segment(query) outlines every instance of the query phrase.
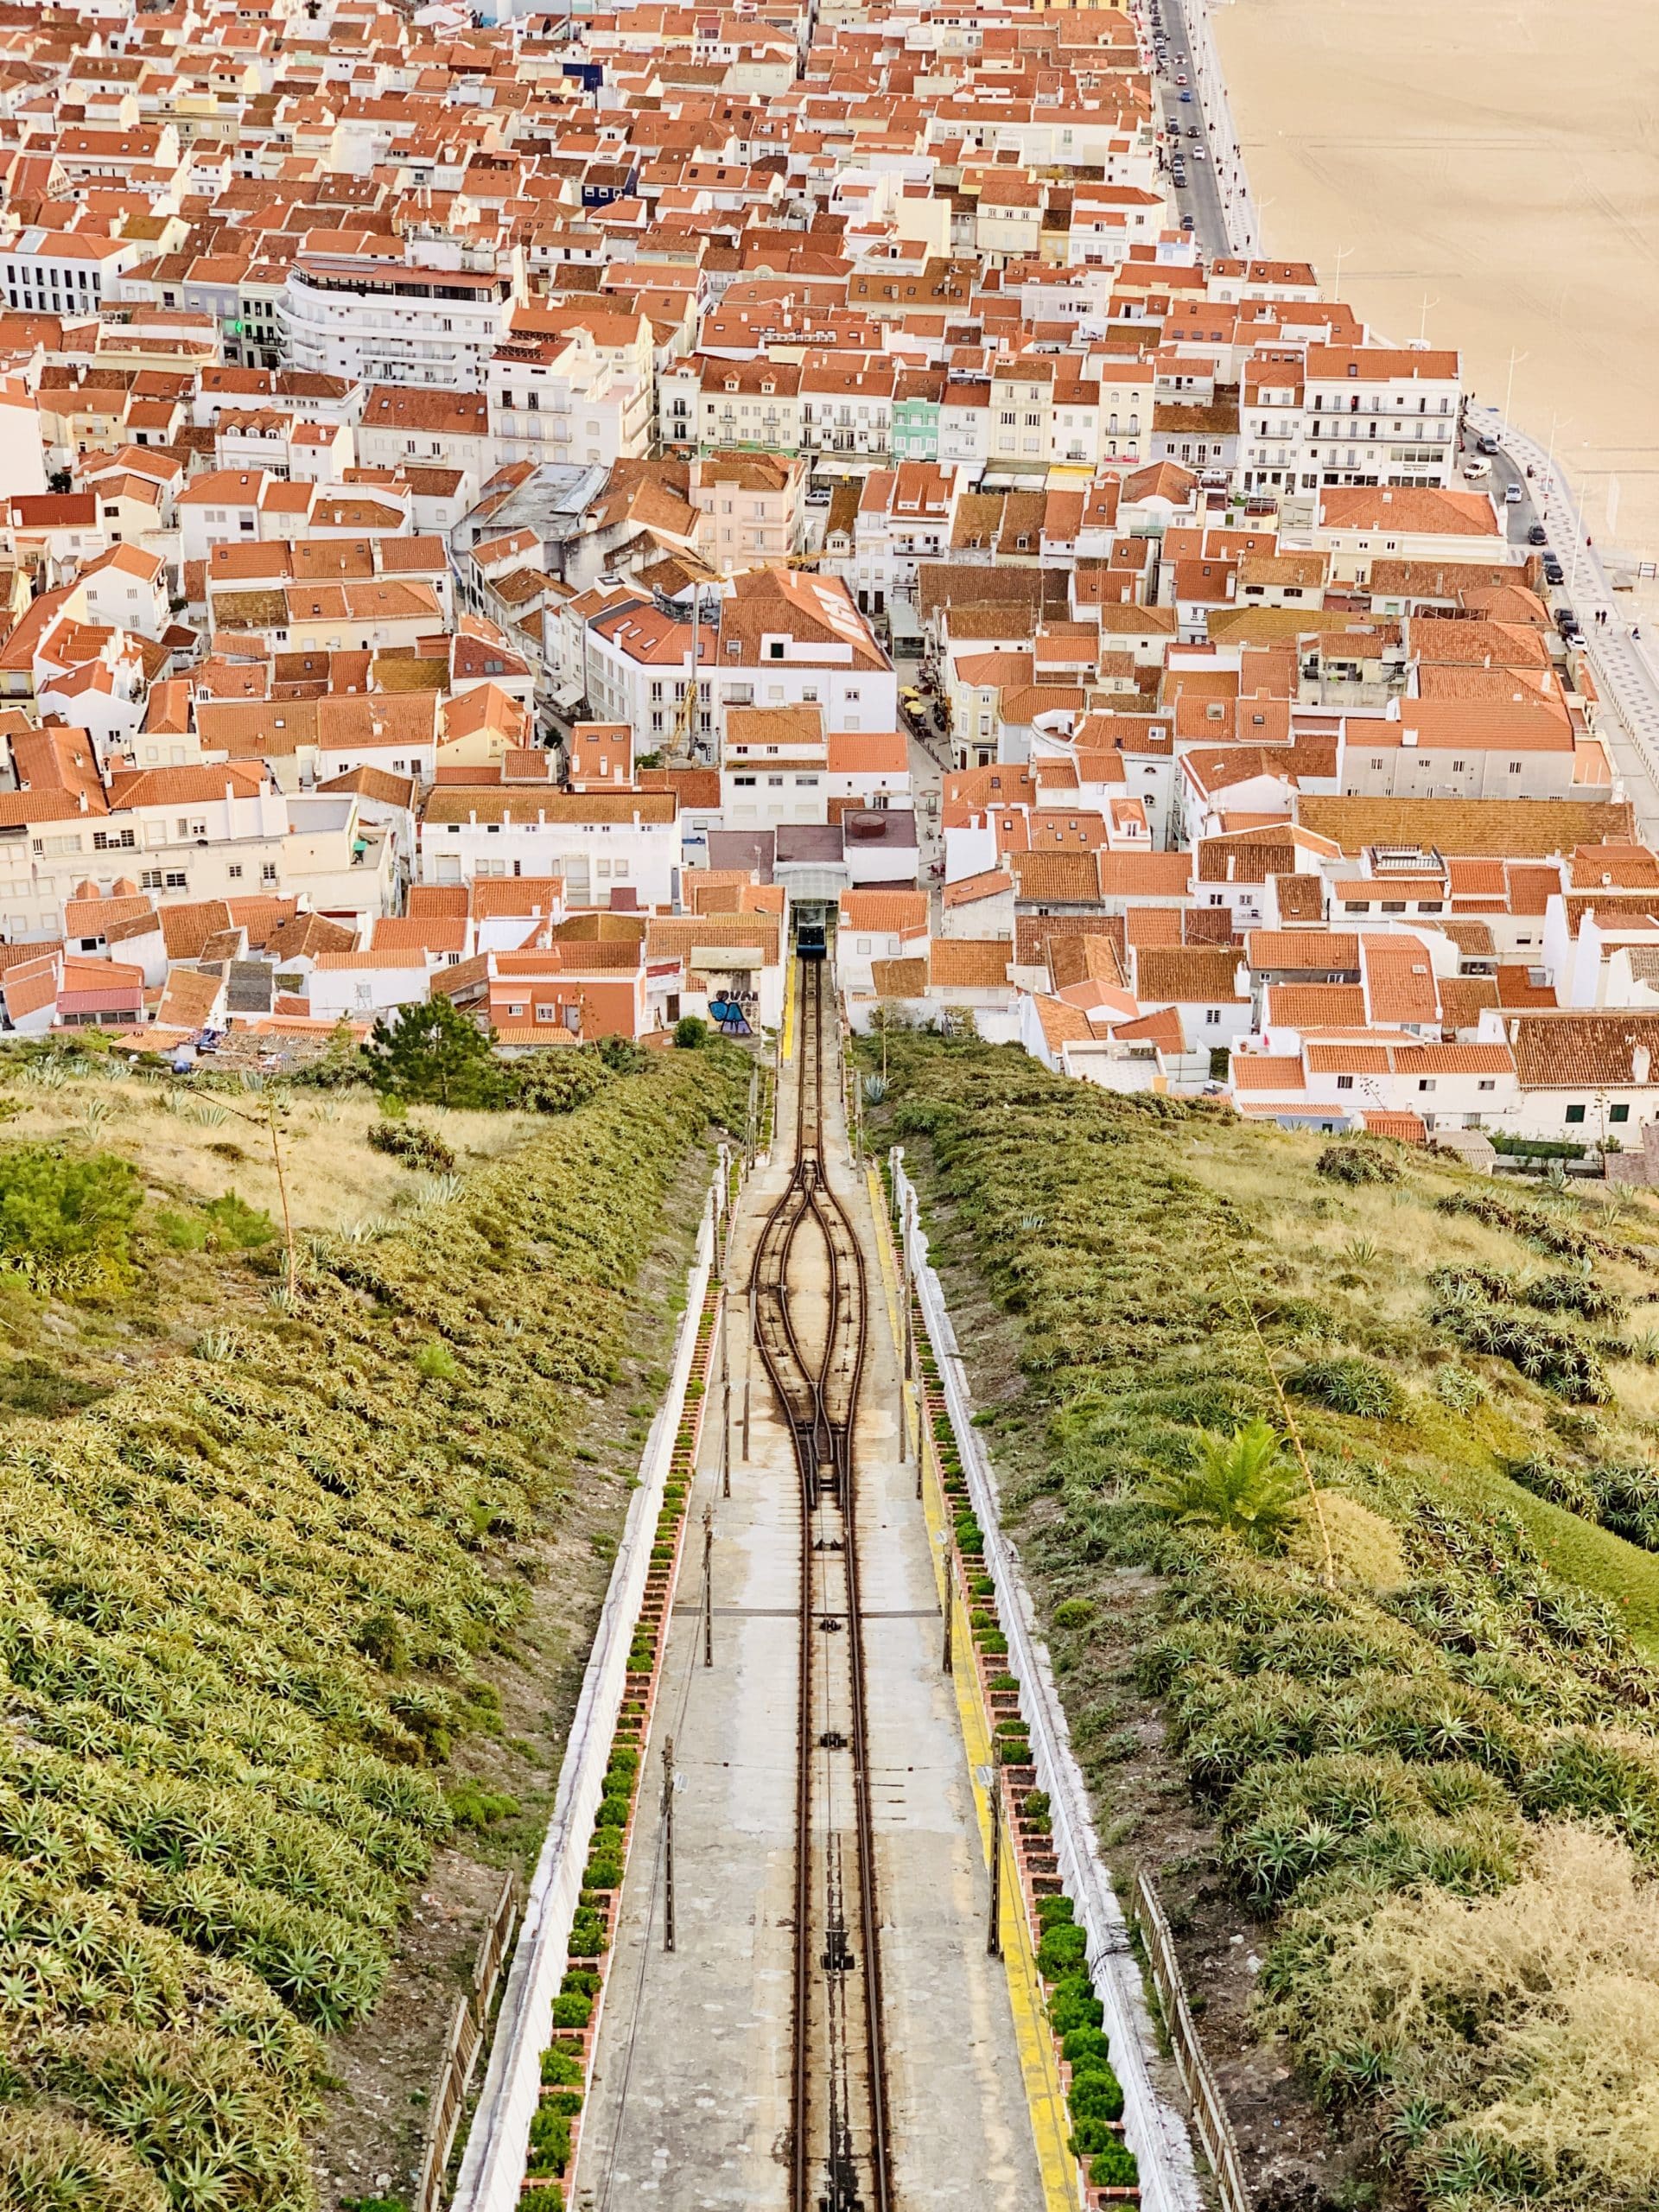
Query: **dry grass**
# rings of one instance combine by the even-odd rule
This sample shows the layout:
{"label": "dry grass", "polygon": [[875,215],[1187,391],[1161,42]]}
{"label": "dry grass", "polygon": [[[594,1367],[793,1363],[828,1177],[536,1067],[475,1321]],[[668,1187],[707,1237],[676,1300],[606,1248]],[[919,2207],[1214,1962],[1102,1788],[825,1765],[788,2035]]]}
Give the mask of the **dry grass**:
{"label": "dry grass", "polygon": [[[231,1188],[249,1203],[280,1218],[280,1201],[262,1099],[256,1094],[222,1096],[138,1080],[94,1077],[69,1081],[60,1087],[14,1086],[7,1095],[23,1109],[3,1124],[9,1140],[82,1141],[126,1157],[161,1198],[212,1200]],[[331,1230],[366,1216],[394,1217],[414,1204],[424,1186],[407,1167],[370,1147],[366,1136],[380,1117],[378,1103],[365,1093],[292,1092],[282,1122],[284,1163],[295,1226],[300,1230]],[[440,1135],[463,1168],[513,1152],[543,1122],[528,1114],[449,1111],[416,1107],[410,1120]]]}
{"label": "dry grass", "polygon": [[1565,1822],[1543,1827],[1522,1878],[1497,1895],[1465,1899],[1433,1888],[1394,1897],[1357,1921],[1337,1910],[1325,1925],[1330,1971],[1321,1982],[1310,2041],[1327,2059],[1370,2048],[1389,2062],[1396,2101],[1459,2117],[1427,2130],[1411,2161],[1424,2178],[1442,2182],[1452,2162],[1522,2170],[1544,2202],[1617,2208],[1652,2205],[1659,2172],[1659,1885],[1643,1877],[1624,1843]]}

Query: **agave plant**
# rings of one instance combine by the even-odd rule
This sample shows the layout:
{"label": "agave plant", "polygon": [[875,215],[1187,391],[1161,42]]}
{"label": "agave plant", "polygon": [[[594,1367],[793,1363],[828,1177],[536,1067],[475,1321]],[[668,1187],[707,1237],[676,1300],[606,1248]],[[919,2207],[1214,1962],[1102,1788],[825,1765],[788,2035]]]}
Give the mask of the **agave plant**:
{"label": "agave plant", "polygon": [[865,1103],[873,1106],[879,1106],[884,1103],[888,1094],[888,1083],[887,1077],[878,1073],[866,1075],[863,1080],[862,1089]]}
{"label": "agave plant", "polygon": [[197,1338],[192,1347],[194,1357],[210,1363],[225,1363],[235,1358],[240,1348],[234,1332],[228,1328],[218,1327],[206,1332]]}
{"label": "agave plant", "polygon": [[228,1109],[204,1099],[194,1105],[193,1118],[201,1126],[212,1128],[222,1128],[230,1118]]}

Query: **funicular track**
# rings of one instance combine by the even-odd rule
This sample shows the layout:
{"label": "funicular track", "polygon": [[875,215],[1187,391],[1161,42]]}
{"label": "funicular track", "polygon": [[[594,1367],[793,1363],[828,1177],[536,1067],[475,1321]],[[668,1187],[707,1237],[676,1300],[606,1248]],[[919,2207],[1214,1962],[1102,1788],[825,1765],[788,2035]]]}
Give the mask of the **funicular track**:
{"label": "funicular track", "polygon": [[867,1304],[864,1259],[852,1221],[830,1185],[823,1153],[826,1081],[823,961],[803,958],[797,968],[802,1019],[793,1176],[758,1237],[752,1272],[756,1340],[791,1434],[801,1495],[801,1561],[790,2166],[790,2212],[892,2212],[878,1909],[867,1749],[864,1658],[859,1597],[854,1431],[866,1351]]}

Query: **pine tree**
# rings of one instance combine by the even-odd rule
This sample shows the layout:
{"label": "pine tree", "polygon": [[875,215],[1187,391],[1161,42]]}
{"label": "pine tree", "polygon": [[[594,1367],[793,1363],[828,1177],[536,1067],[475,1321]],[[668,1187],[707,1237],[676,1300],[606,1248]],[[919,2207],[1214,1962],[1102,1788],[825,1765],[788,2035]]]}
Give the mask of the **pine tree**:
{"label": "pine tree", "polygon": [[398,1009],[390,1020],[383,1017],[374,1024],[369,1050],[376,1088],[407,1099],[435,1102],[448,1107],[487,1107],[499,1103],[505,1092],[504,1072],[492,1053],[496,1033],[481,1028],[445,996],[437,995],[426,1005],[410,1005]]}

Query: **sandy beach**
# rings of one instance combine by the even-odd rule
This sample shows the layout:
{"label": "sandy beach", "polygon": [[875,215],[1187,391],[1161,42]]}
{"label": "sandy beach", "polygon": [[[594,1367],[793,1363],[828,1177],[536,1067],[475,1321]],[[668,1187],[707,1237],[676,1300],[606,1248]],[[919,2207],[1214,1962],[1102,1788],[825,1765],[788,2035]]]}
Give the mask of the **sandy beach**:
{"label": "sandy beach", "polygon": [[[1659,53],[1658,0],[1256,0],[1215,7],[1212,20],[1269,251],[1314,259],[1322,276],[1386,335],[1461,347],[1467,381],[1482,399],[1503,405],[1515,350],[1512,417],[1544,442],[1551,436],[1578,489],[1592,530],[1642,556],[1659,559]],[[1616,483],[1617,527],[1608,529],[1609,485]]]}

